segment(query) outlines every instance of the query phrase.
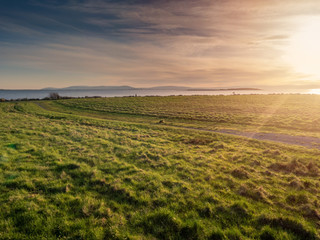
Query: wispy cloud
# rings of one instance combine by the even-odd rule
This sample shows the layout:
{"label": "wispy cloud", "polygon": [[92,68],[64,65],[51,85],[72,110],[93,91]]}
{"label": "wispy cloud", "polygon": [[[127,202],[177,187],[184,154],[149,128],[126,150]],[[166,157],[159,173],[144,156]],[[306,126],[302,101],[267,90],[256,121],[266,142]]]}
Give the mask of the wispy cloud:
{"label": "wispy cloud", "polygon": [[[283,50],[281,46],[286,44],[295,26],[292,19],[299,15],[312,15],[320,13],[320,7],[316,0],[296,1],[289,0],[279,1],[239,1],[231,0],[141,1],[110,1],[96,0],[45,1],[33,0],[27,8],[16,9],[12,10],[10,6],[6,9],[6,14],[0,17],[0,55],[0,64],[11,67],[10,69],[29,69],[33,77],[43,79],[43,84],[52,86],[61,85],[61,81],[54,83],[50,77],[46,79],[42,73],[37,76],[38,72],[46,70],[50,73],[54,72],[68,80],[68,84],[82,74],[82,80],[88,84],[128,84],[138,86],[165,85],[170,84],[217,87],[228,86],[254,86],[283,85],[291,81],[303,80],[307,77],[296,73],[282,60]],[[17,70],[0,77],[1,84],[12,88],[18,84],[5,82],[8,77],[13,78]],[[17,75],[17,83],[23,81],[23,76]],[[18,12],[20,17],[14,17]]]}

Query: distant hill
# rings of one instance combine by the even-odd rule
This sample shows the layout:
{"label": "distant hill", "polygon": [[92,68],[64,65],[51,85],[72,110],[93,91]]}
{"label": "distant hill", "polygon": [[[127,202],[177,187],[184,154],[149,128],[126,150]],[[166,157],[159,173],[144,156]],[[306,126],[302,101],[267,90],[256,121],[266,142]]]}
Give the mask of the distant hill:
{"label": "distant hill", "polygon": [[145,89],[156,90],[179,90],[181,91],[190,89],[188,88],[190,87],[176,86],[158,86],[154,87],[147,88]]}
{"label": "distant hill", "polygon": [[59,88],[54,88],[50,87],[41,89],[42,90],[52,91],[71,90],[165,90],[186,91],[232,91],[251,90],[260,90],[262,89],[254,88],[195,88],[180,86],[158,86],[147,88],[137,88],[129,86],[69,86],[71,87]]}
{"label": "distant hill", "polygon": [[186,90],[191,91],[235,91],[252,90],[261,90],[263,89],[255,88],[190,88]]}
{"label": "distant hill", "polygon": [[128,86],[69,86],[71,87],[59,88],[54,88],[48,87],[50,88],[44,88],[40,90],[130,90],[135,89],[135,88]]}
{"label": "distant hill", "polygon": [[143,90],[185,90],[189,89],[188,87],[174,86],[159,86],[147,88],[136,88],[129,86],[69,86],[71,87],[59,88],[54,88],[50,87],[41,89],[42,90],[50,90],[54,91],[61,90],[140,90],[138,89]]}

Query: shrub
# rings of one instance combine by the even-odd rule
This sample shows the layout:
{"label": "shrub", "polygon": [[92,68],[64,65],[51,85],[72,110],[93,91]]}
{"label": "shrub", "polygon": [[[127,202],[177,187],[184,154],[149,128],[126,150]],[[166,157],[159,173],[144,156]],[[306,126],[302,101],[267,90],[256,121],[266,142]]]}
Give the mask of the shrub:
{"label": "shrub", "polygon": [[56,100],[60,99],[61,98],[59,94],[57,93],[50,93],[49,95],[49,99]]}

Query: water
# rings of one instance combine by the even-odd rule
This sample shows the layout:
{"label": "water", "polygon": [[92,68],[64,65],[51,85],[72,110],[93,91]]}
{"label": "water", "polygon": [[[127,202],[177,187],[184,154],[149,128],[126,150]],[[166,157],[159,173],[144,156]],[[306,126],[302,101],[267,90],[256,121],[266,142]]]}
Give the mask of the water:
{"label": "water", "polygon": [[[162,90],[138,90],[133,90],[53,90],[55,91],[49,90],[0,90],[0,99],[3,98],[8,100],[28,98],[29,99],[41,99],[49,96],[50,93],[55,92],[61,96],[72,97],[91,97],[95,96],[108,97],[139,96],[155,96],[188,95],[222,95],[245,94],[264,94],[281,93],[285,93],[282,91],[275,91],[253,90],[246,90],[238,91],[234,90],[228,91],[202,91]],[[290,92],[284,92],[287,93],[302,93],[298,91],[292,91]]]}

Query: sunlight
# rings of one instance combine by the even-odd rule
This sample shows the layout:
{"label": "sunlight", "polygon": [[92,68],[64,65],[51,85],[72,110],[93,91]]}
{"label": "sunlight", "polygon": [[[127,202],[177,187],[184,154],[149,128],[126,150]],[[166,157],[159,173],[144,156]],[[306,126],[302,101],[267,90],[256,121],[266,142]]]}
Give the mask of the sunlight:
{"label": "sunlight", "polygon": [[319,65],[320,61],[320,17],[307,17],[298,19],[300,23],[298,29],[296,33],[294,33],[290,40],[285,58],[286,61],[293,67],[295,71],[300,73],[312,75],[316,77],[320,77],[320,69]]}
{"label": "sunlight", "polygon": [[320,89],[312,89],[307,93],[312,94],[320,94]]}

